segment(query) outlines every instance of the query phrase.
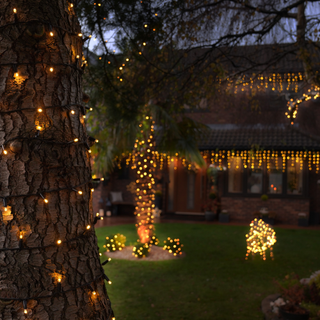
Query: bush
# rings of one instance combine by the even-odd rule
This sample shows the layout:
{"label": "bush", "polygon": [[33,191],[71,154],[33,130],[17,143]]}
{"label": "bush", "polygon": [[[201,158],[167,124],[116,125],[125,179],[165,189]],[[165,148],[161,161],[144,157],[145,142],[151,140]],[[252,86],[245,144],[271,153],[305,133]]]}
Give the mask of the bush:
{"label": "bush", "polygon": [[151,245],[149,245],[149,243],[142,244],[140,243],[135,246],[134,246],[132,255],[133,255],[137,258],[144,258],[148,256],[150,251]]}
{"label": "bush", "polygon": [[159,243],[159,240],[154,234],[151,238],[150,242],[149,240],[149,245],[156,245],[156,247]]}
{"label": "bush", "polygon": [[165,246],[164,244],[163,250],[166,250],[170,252],[168,253],[172,253],[175,256],[183,254],[182,253],[182,249],[183,245],[181,244],[179,239],[171,239],[169,236],[164,242]]}
{"label": "bush", "polygon": [[125,246],[126,238],[124,235],[117,233],[119,234],[111,235],[106,237],[106,242],[104,246],[106,248],[107,252],[113,252],[118,250],[122,250]]}
{"label": "bush", "polygon": [[216,194],[213,192],[212,191],[209,195],[209,199],[214,200],[216,199]]}
{"label": "bush", "polygon": [[276,282],[280,290],[282,296],[286,302],[285,306],[283,308],[288,311],[294,313],[303,312],[301,311],[305,310],[300,308],[302,307],[310,311],[313,316],[320,316],[319,309],[320,311],[320,291],[316,283],[319,275],[316,273],[309,278],[300,280],[296,274],[292,273],[292,274],[286,276],[284,280]]}

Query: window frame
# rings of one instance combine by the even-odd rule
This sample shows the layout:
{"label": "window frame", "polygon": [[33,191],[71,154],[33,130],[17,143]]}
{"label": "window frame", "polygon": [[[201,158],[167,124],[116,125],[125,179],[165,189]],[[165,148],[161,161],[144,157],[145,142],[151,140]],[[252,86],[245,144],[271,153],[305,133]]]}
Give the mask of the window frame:
{"label": "window frame", "polygon": [[[303,171],[302,175],[303,179],[302,187],[303,185],[303,190],[302,194],[287,194],[287,173],[288,175],[287,166],[289,160],[285,159],[285,165],[286,163],[285,171],[282,175],[282,186],[283,186],[281,194],[276,194],[268,193],[267,176],[267,165],[265,160],[262,165],[263,167],[263,173],[262,180],[263,178],[262,187],[262,193],[248,193],[247,190],[248,183],[249,173],[250,168],[243,168],[243,175],[242,179],[243,183],[242,188],[243,191],[239,193],[232,193],[228,191],[229,168],[224,173],[223,171],[224,176],[223,178],[224,182],[223,195],[230,197],[237,197],[260,198],[262,194],[267,194],[269,198],[287,198],[285,199],[296,198],[294,199],[301,198],[299,199],[307,198],[308,192],[308,177],[309,179],[308,170],[308,163],[306,159],[303,160]],[[226,162],[226,158],[224,164],[227,168]]]}

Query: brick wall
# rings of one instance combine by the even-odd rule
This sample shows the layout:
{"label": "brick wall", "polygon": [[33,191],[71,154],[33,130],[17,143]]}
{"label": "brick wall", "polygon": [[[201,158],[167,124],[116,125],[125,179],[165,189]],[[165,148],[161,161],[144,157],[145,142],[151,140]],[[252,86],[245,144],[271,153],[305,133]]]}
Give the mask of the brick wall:
{"label": "brick wall", "polygon": [[222,209],[226,209],[230,214],[230,218],[233,220],[245,221],[250,222],[254,217],[253,213],[257,211],[262,207],[267,207],[269,211],[272,211],[276,213],[276,223],[298,225],[298,213],[304,212],[308,217],[309,213],[309,199],[270,199],[266,202],[264,202],[258,198],[234,197],[222,197]]}

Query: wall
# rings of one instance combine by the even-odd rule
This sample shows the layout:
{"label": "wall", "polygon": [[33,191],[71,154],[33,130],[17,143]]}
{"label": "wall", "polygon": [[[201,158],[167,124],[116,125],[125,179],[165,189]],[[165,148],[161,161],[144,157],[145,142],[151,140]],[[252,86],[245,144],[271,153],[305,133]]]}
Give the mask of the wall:
{"label": "wall", "polygon": [[230,218],[233,220],[245,221],[250,222],[254,217],[254,212],[258,211],[262,207],[267,207],[269,211],[272,211],[276,213],[276,223],[296,225],[298,224],[298,213],[304,212],[309,216],[309,199],[288,199],[290,198],[282,199],[270,199],[266,202],[264,202],[259,198],[233,197],[222,197],[222,209],[226,209],[230,214]]}

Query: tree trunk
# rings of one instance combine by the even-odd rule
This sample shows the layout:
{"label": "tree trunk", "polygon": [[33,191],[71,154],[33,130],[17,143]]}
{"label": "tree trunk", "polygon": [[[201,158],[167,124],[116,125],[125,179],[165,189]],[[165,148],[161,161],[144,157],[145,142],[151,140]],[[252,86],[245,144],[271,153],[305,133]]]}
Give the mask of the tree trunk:
{"label": "tree trunk", "polygon": [[0,0],[0,146],[3,151],[0,156],[0,200],[4,202],[0,208],[2,216],[0,223],[0,320],[16,319],[111,319],[113,315],[104,284],[104,272],[100,262],[96,236],[94,232],[90,182],[91,176],[87,138],[83,113],[84,108],[80,106],[82,98],[81,70],[82,54],[82,39],[78,22],[71,4],[64,0]]}
{"label": "tree trunk", "polygon": [[137,231],[139,238],[139,240],[142,244],[149,243],[154,235],[153,215],[154,205],[154,189],[153,185],[155,184],[154,177],[155,157],[154,153],[155,147],[155,140],[153,135],[154,133],[152,117],[146,116],[144,121],[138,126],[141,128],[139,137],[136,141],[133,154],[134,160],[134,168],[136,172],[136,198],[135,196],[136,204],[135,210]]}

